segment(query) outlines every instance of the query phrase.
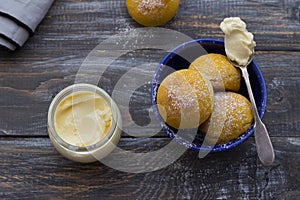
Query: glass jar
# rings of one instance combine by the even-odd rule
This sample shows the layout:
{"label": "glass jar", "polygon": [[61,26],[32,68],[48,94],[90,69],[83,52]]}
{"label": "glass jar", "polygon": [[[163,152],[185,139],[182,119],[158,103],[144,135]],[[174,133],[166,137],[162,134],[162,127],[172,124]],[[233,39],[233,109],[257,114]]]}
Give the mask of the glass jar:
{"label": "glass jar", "polygon": [[[77,162],[88,163],[93,162],[99,160],[103,158],[113,151],[119,141],[121,133],[122,121],[120,112],[116,104],[110,96],[103,90],[96,86],[89,84],[74,84],[64,89],[56,95],[51,104],[49,108],[48,115],[48,131],[50,139],[52,143],[58,151],[65,157],[69,159]],[[58,133],[56,129],[54,120],[56,110],[61,101],[62,101],[68,96],[80,92],[91,92],[100,95],[106,102],[110,107],[112,114],[112,121],[109,129],[106,135],[99,141],[94,144],[87,146],[76,146],[65,141]]]}

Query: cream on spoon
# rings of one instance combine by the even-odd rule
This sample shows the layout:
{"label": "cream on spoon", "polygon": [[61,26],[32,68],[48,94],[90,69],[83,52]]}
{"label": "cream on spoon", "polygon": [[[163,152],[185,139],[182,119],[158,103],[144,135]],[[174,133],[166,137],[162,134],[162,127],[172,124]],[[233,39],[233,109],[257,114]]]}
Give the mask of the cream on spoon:
{"label": "cream on spoon", "polygon": [[247,67],[252,61],[254,53],[254,48],[256,44],[253,38],[253,34],[247,31],[245,22],[244,22],[238,17],[232,17],[230,18],[226,18],[220,25],[220,27],[225,34],[225,51],[228,58],[231,63],[236,67],[240,68],[246,83],[247,88],[249,96],[252,106],[254,117],[254,129],[255,139],[258,156],[261,161],[264,165],[269,165],[273,163],[275,157],[273,147],[267,131],[266,127],[260,118],[257,109],[255,101],[250,83]]}
{"label": "cream on spoon", "polygon": [[239,64],[243,66],[247,64],[250,59],[251,56],[254,52],[254,48],[256,44],[254,40],[253,34],[247,31],[245,22],[244,22],[238,17],[232,17],[228,18],[225,18],[221,24],[220,25],[221,30],[225,33],[225,49],[227,57],[232,61],[234,61]]}

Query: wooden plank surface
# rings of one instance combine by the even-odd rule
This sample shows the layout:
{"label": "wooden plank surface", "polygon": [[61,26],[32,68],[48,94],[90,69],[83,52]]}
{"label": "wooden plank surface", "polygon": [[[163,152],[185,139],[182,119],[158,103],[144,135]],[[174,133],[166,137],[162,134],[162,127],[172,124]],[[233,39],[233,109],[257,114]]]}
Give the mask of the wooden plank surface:
{"label": "wooden plank surface", "polygon": [[[258,50],[300,50],[299,11],[299,2],[295,0],[279,0],[269,1],[265,0],[257,1],[246,1],[232,0],[216,1],[206,0],[202,1],[194,0],[181,0],[180,8],[175,18],[163,27],[174,29],[186,34],[193,38],[212,37],[222,39],[223,35],[219,28],[219,24],[225,17],[232,16],[239,16],[248,22],[248,28],[255,34],[258,46]],[[82,52],[92,50],[94,46],[112,35],[132,28],[141,27],[130,18],[125,7],[125,1],[121,0],[110,1],[108,0],[88,0],[82,1],[65,0],[61,1],[56,1],[34,35],[27,44],[21,51],[35,51],[35,54],[21,54],[33,56],[41,51],[45,51],[49,53],[44,58],[57,53],[61,55],[69,54],[73,55],[80,50]]]}
{"label": "wooden plank surface", "polygon": [[[127,12],[124,0],[57,0],[34,34],[21,49],[11,53],[0,47],[0,198],[15,199],[71,199],[75,198],[130,199],[300,199],[300,176],[299,171],[300,137],[300,92],[300,4],[298,0],[246,0],[181,0],[179,11],[173,20],[163,27],[181,32],[193,38],[211,38],[222,39],[223,35],[219,28],[219,24],[225,17],[239,16],[247,22],[249,30],[254,33],[257,44],[255,60],[260,66],[267,85],[268,99],[264,121],[268,127],[274,145],[276,156],[275,163],[269,167],[263,167],[257,158],[253,137],[239,147],[226,152],[213,154],[201,159],[197,159],[197,153],[189,150],[170,166],[151,173],[134,174],[117,171],[99,163],[83,165],[66,160],[55,151],[47,136],[47,110],[52,99],[63,88],[74,83],[78,69],[89,53],[99,44],[113,35],[136,28],[142,27],[132,20]],[[100,83],[109,93],[116,78],[120,73],[147,62],[159,62],[166,53],[165,51],[139,50],[124,55],[111,65],[112,69]],[[152,138],[134,138],[123,132],[120,146],[129,150],[145,152],[161,148],[170,141],[155,125],[143,129],[139,136],[148,137],[146,133],[159,132]],[[130,101],[130,114],[135,123],[143,127],[149,123],[149,83],[135,92]],[[132,128],[131,132],[138,132]],[[149,73],[146,68],[143,72]]]}
{"label": "wooden plank surface", "polygon": [[[83,165],[66,160],[54,149],[48,138],[8,138],[0,140],[0,154],[1,160],[0,183],[0,197],[38,199],[47,198],[63,199],[67,198],[128,199],[245,199],[297,199],[300,194],[299,186],[300,182],[300,171],[293,168],[300,165],[300,138],[293,138],[277,137],[272,139],[276,152],[276,162],[270,167],[262,166],[256,155],[255,146],[253,139],[248,140],[243,144],[236,148],[226,152],[211,154],[203,159],[199,159],[196,152],[188,150],[181,158],[166,168],[153,172],[136,174],[121,172],[108,167],[98,162],[93,164]],[[143,152],[158,149],[169,143],[170,139],[139,139],[122,139],[119,145],[122,148],[130,149],[135,152]]]}
{"label": "wooden plank surface", "polygon": [[[259,50],[300,50],[300,38],[299,23],[300,19],[299,12],[299,2],[292,0],[279,0],[269,1],[265,0],[255,1],[247,1],[231,0],[217,1],[205,0],[201,1],[195,0],[181,0],[179,11],[174,19],[164,27],[177,30],[186,34],[193,38],[211,37],[218,38],[224,37],[218,26],[224,17],[235,16],[239,16],[249,23],[248,27],[256,36]],[[141,27],[130,18],[125,7],[125,1],[121,0],[109,1],[105,0],[101,1],[81,1],[66,0],[62,1],[56,1],[45,20],[44,25],[40,26],[39,30],[35,37],[45,39],[40,42],[28,47],[29,48],[49,49],[49,45],[54,49],[57,47],[72,51],[74,47],[82,50],[91,48],[91,44],[97,44],[106,38],[121,31],[128,30],[128,28]]]}
{"label": "wooden plank surface", "polygon": [[[1,82],[0,91],[1,96],[0,100],[1,106],[0,119],[0,135],[47,135],[47,111],[52,99],[60,90],[69,85],[73,84],[78,69],[82,62],[76,57],[64,61],[65,58],[54,58],[52,62],[48,60],[42,61],[35,57],[36,60],[26,61],[22,72],[6,72],[10,70],[18,70],[18,62],[13,62],[13,58],[4,57],[8,61],[0,63],[0,78]],[[299,117],[300,107],[298,88],[300,84],[300,52],[272,51],[258,51],[255,58],[261,69],[266,81],[268,94],[267,109],[264,120],[269,128],[271,136],[299,136],[300,132],[300,121]],[[149,89],[150,85],[147,84],[145,89],[140,90],[134,95],[130,104],[131,117],[140,125],[147,125],[149,122],[148,111],[151,106]],[[139,66],[145,62],[144,58],[148,52],[138,52],[134,54],[122,57],[115,67],[122,66],[119,70],[127,70],[131,67]],[[101,87],[108,90],[112,87],[111,80],[114,80],[119,76],[113,73],[108,76],[107,81],[101,82]],[[165,52],[158,52],[148,57],[148,62],[159,62],[161,58],[165,55]],[[14,63],[15,66],[8,67],[7,63]],[[147,73],[146,67],[143,72]]]}

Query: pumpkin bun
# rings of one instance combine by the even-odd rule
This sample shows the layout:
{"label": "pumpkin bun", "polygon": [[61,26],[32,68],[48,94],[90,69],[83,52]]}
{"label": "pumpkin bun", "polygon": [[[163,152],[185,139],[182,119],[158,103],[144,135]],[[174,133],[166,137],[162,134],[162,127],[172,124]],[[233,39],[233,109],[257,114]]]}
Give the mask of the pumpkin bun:
{"label": "pumpkin bun", "polygon": [[240,89],[241,77],[240,71],[229,62],[227,58],[223,55],[219,54],[214,54],[213,53],[209,54],[203,55],[199,57],[194,61],[193,61],[189,67],[189,69],[196,70],[202,74],[206,77],[211,81],[214,88],[214,89],[221,90],[227,90],[231,91],[236,92]]}
{"label": "pumpkin bun", "polygon": [[201,124],[208,119],[212,112],[214,103],[214,95],[213,88],[209,80],[208,80],[199,73],[193,70],[183,69],[172,73],[165,78],[160,85],[158,89],[157,96],[157,102],[158,110],[161,116],[166,123],[171,126],[178,129],[184,129],[197,128]]}
{"label": "pumpkin bun", "polygon": [[216,92],[214,100],[214,110],[210,118],[206,122],[201,125],[200,130],[206,136],[206,140],[210,143],[215,144],[216,141],[218,145],[219,144],[223,144],[235,139],[248,130],[253,120],[253,114],[250,102],[243,96],[239,94],[231,92]]}
{"label": "pumpkin bun", "polygon": [[126,0],[126,5],[128,12],[133,19],[140,24],[146,26],[160,26],[165,24],[172,19],[175,15],[178,9],[180,0]]}

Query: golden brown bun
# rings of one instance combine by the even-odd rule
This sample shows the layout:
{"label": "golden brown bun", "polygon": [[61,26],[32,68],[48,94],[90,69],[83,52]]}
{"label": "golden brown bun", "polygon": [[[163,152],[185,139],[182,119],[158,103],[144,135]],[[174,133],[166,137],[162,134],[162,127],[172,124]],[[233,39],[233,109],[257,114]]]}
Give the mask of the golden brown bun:
{"label": "golden brown bun", "polygon": [[173,18],[175,15],[178,9],[180,0],[126,0],[126,4],[128,12],[133,19],[137,22],[145,26],[159,26],[163,25]]}
{"label": "golden brown bun", "polygon": [[193,61],[189,67],[189,69],[196,70],[206,77],[211,81],[213,86],[215,89],[228,90],[236,92],[240,89],[241,75],[239,70],[232,65],[230,63],[227,58],[223,55],[219,54],[207,54],[199,57],[194,61]]}
{"label": "golden brown bun", "polygon": [[175,72],[166,77],[162,82],[158,90],[157,97],[157,103],[159,112],[162,117],[166,123],[175,128],[179,129],[183,129],[196,128],[202,123],[208,119],[212,112],[213,108],[213,101],[214,95],[212,86],[210,82],[206,79],[199,73],[193,70],[184,69]]}
{"label": "golden brown bun", "polygon": [[[243,133],[248,130],[253,120],[253,114],[250,102],[243,96],[239,94],[231,92],[219,92],[215,93],[214,104],[214,110],[211,117],[206,122],[201,125],[200,129],[203,134],[208,136],[206,138],[208,142],[212,143],[214,144],[217,140],[217,144],[223,144],[228,142],[238,137]],[[208,129],[210,129],[209,134]]]}

